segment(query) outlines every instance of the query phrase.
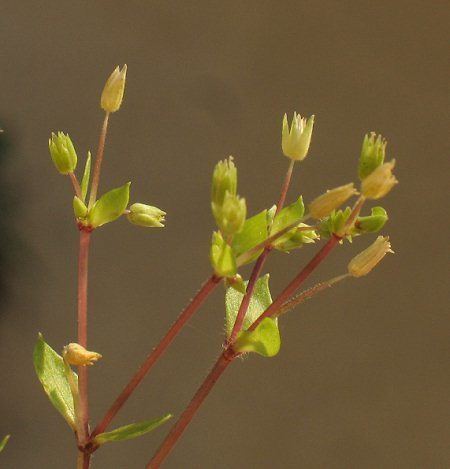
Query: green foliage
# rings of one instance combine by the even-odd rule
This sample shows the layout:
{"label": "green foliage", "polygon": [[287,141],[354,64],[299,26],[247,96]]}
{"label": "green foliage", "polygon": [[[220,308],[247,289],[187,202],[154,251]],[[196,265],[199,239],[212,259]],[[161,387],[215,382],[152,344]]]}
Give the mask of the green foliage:
{"label": "green foliage", "polygon": [[265,357],[272,357],[278,354],[281,344],[280,334],[278,329],[277,320],[267,317],[252,331],[244,331],[240,333],[234,345],[234,350],[237,352],[252,352],[257,353]]}
{"label": "green foliage", "polygon": [[[39,334],[38,340],[35,346],[33,356],[35,371],[45,391],[54,407],[58,410],[70,426],[75,430],[75,414],[72,394],[70,388],[65,372],[65,367],[62,357],[55,352],[44,340],[42,335]],[[76,374],[72,371],[75,383],[77,383],[78,378]]]}
{"label": "green foliage", "polygon": [[223,277],[232,277],[236,274],[237,270],[235,257],[231,247],[223,238],[220,232],[214,232],[212,236],[212,240],[210,252],[210,261],[216,275]]}
{"label": "green foliage", "polygon": [[0,454],[3,451],[10,437],[10,435],[6,435],[0,442]]}
{"label": "green foliage", "polygon": [[[272,300],[269,288],[269,274],[266,275],[259,278],[256,283],[243,324],[243,330],[247,329],[271,304]],[[244,294],[231,287],[226,290],[225,299],[226,313],[225,324],[227,337],[229,337],[233,328],[241,302],[243,298]],[[249,282],[245,282],[246,287]]]}
{"label": "green foliage", "polygon": [[165,415],[165,416],[152,420],[135,423],[120,427],[112,431],[99,434],[94,438],[94,444],[101,445],[108,442],[121,441],[135,438],[150,432],[169,420],[173,416],[170,414]]}
{"label": "green foliage", "polygon": [[[236,257],[238,257],[266,240],[268,236],[267,219],[267,210],[263,210],[263,211],[251,217],[246,220],[240,233],[235,234],[233,238],[232,245],[233,251]],[[262,249],[255,253],[244,262],[244,264],[256,259],[262,251]]]}
{"label": "green foliage", "polygon": [[371,215],[363,217],[358,217],[355,224],[355,230],[358,234],[376,232],[380,231],[388,220],[388,216],[386,210],[380,206],[371,208]]}
{"label": "green foliage", "polygon": [[352,211],[350,207],[348,207],[344,210],[333,211],[330,216],[322,220],[319,231],[321,236],[327,238],[335,234],[340,235],[347,221],[350,216]]}
{"label": "green foliage", "polygon": [[82,180],[81,184],[81,188],[82,198],[84,202],[86,199],[89,184],[91,167],[91,154],[89,150],[86,162]]}
{"label": "green foliage", "polygon": [[298,228],[306,227],[306,224],[300,223],[297,228],[289,232],[289,237],[286,239],[283,235],[281,241],[274,243],[275,249],[285,252],[289,252],[295,249],[301,248],[305,244],[314,243],[320,236],[313,230],[301,230]]}
{"label": "green foliage", "polygon": [[115,220],[123,214],[128,204],[129,198],[130,181],[124,185],[118,188],[112,190],[101,196],[99,200],[95,202],[94,206],[89,210],[88,221],[91,226],[95,228]]}

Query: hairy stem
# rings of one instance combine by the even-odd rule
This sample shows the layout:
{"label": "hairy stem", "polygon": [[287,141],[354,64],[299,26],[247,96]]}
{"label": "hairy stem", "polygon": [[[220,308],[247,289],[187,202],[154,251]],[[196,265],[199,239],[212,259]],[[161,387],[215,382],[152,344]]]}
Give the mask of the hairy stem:
{"label": "hairy stem", "polygon": [[[233,343],[242,328],[244,321],[255,286],[271,249],[270,245],[266,246],[255,264],[248,282],[245,294],[241,302],[232,331],[229,338],[228,342]],[[276,209],[275,216],[279,213],[284,204],[289,187],[295,162],[294,160],[290,160],[289,166],[283,183]]]}
{"label": "hairy stem", "polygon": [[94,430],[92,434],[91,439],[100,433],[103,433],[114,417],[125,403],[153,366],[169,346],[174,339],[184,326],[203,303],[206,299],[214,290],[220,282],[221,278],[213,275],[202,285],[199,291],[179,316],[159,343],[147,357],[141,366],[111,406],[101,421]]}
{"label": "hairy stem", "polygon": [[82,197],[81,188],[77,178],[75,174],[73,172],[68,174],[71,180],[76,196],[82,200]]}
{"label": "hairy stem", "polygon": [[[87,349],[87,329],[88,325],[87,310],[88,280],[88,262],[91,233],[86,231],[80,231],[79,255],[78,268],[78,343]],[[89,430],[88,425],[89,419],[88,396],[88,371],[86,366],[78,366],[79,386],[80,420],[85,440]],[[85,441],[80,441],[81,445],[87,442]]]}
{"label": "hairy stem", "polygon": [[202,384],[197,391],[189,404],[169,433],[149,463],[146,467],[148,469],[154,469],[159,468],[161,464],[171,451],[186,428],[222,374],[228,367],[235,357],[234,353],[227,353],[223,352],[220,356],[212,369]]}
{"label": "hairy stem", "polygon": [[110,113],[106,112],[101,130],[97,152],[93,174],[91,189],[90,188],[89,209],[95,203],[98,189],[102,163],[107,132],[109,118],[109,114]]}

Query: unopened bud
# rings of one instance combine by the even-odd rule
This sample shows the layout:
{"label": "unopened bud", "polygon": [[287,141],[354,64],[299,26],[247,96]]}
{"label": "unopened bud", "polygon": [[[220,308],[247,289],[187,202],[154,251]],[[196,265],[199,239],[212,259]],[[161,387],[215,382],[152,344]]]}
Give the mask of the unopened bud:
{"label": "unopened bud", "polygon": [[358,217],[355,223],[355,227],[358,232],[368,233],[369,232],[376,232],[382,229],[385,224],[388,220],[388,216],[386,210],[380,206],[371,208],[371,215],[363,217]]}
{"label": "unopened bud", "polygon": [[51,138],[49,140],[49,148],[51,157],[56,168],[61,174],[66,174],[73,173],[77,164],[77,157],[75,149],[69,135],[59,131],[58,134],[52,133]]}
{"label": "unopened bud", "polygon": [[217,213],[216,218],[217,224],[224,236],[231,236],[241,231],[245,222],[246,216],[246,203],[245,199],[238,196],[227,193],[221,208]]}
{"label": "unopened bud", "polygon": [[348,271],[351,276],[356,277],[360,277],[368,274],[384,257],[388,252],[393,253],[388,237],[379,236],[373,244],[353,258],[348,265]]}
{"label": "unopened bud", "polygon": [[220,277],[235,277],[237,268],[235,257],[230,245],[225,242],[220,232],[213,232],[212,241],[210,252],[210,261],[216,275]]}
{"label": "unopened bud", "polygon": [[64,347],[63,352],[63,356],[66,362],[71,365],[78,366],[88,366],[92,365],[99,360],[102,356],[101,354],[91,351],[86,350],[84,347],[77,343],[70,343]]}
{"label": "unopened bud", "polygon": [[212,187],[211,200],[213,213],[221,207],[224,201],[227,192],[232,195],[236,195],[237,191],[237,169],[233,162],[233,158],[231,155],[227,160],[219,161],[216,165],[214,169],[212,181]]}
{"label": "unopened bud", "polygon": [[73,202],[73,206],[75,217],[78,219],[83,219],[87,216],[88,210],[88,209],[82,200],[76,196],[74,196]]}
{"label": "unopened bud", "polygon": [[121,69],[117,66],[108,79],[104,87],[101,97],[101,107],[107,112],[111,113],[116,112],[120,108],[123,98],[125,86],[126,79],[127,65],[125,64]]}
{"label": "unopened bud", "polygon": [[136,225],[147,227],[164,227],[165,218],[166,212],[163,211],[156,207],[140,203],[136,203],[130,206],[130,213],[127,214],[127,217],[130,222]]}
{"label": "unopened bud", "polygon": [[286,114],[284,115],[282,127],[282,150],[284,155],[294,160],[302,160],[307,156],[311,140],[314,122],[314,115],[307,119],[294,112],[294,113],[290,128],[289,127],[288,119]]}
{"label": "unopened bud", "polygon": [[366,198],[373,199],[378,199],[383,197],[399,182],[392,173],[392,171],[395,165],[395,160],[391,160],[390,162],[385,163],[378,167],[368,176],[361,182],[361,191]]}
{"label": "unopened bud", "polygon": [[383,164],[385,156],[385,151],[387,143],[385,139],[380,135],[377,136],[375,132],[371,132],[371,135],[366,134],[363,141],[359,163],[358,171],[359,177],[362,180],[368,176],[378,167]]}
{"label": "unopened bud", "polygon": [[329,190],[312,201],[309,205],[309,211],[312,217],[316,219],[320,219],[329,215],[332,211],[336,209],[349,199],[352,196],[358,193],[353,183],[351,183]]}

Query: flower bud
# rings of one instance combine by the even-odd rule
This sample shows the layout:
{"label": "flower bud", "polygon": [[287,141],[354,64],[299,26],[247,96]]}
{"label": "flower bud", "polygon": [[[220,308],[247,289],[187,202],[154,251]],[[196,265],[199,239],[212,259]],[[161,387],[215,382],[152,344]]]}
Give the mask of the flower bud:
{"label": "flower bud", "polygon": [[309,205],[309,211],[312,217],[316,219],[320,219],[327,216],[345,202],[352,196],[358,193],[353,183],[351,183],[329,190],[312,201]]}
{"label": "flower bud", "polygon": [[116,112],[120,108],[123,98],[125,86],[126,79],[127,65],[125,64],[121,69],[117,66],[108,79],[104,87],[101,97],[101,107],[107,112],[111,113]]}
{"label": "flower bud", "polygon": [[231,236],[241,231],[245,222],[246,216],[246,200],[236,195],[232,195],[227,192],[223,203],[220,210],[217,212],[216,221],[221,231],[225,237]]}
{"label": "flower bud", "polygon": [[385,156],[385,152],[387,141],[380,135],[376,136],[376,132],[371,132],[370,136],[366,134],[363,141],[359,163],[358,172],[360,180],[364,179],[378,167],[383,164]]}
{"label": "flower bud", "polygon": [[166,212],[163,211],[156,207],[140,203],[136,203],[130,206],[130,212],[127,216],[128,220],[133,224],[146,227],[164,227],[165,218]]}
{"label": "flower bud", "polygon": [[231,155],[227,160],[219,161],[216,165],[214,169],[212,181],[212,191],[211,200],[213,213],[221,207],[224,201],[227,192],[232,195],[236,195],[237,191],[237,169],[233,162],[233,158]]}
{"label": "flower bud", "polygon": [[294,112],[291,126],[289,129],[288,119],[286,114],[284,115],[282,129],[282,150],[284,155],[294,160],[303,160],[307,155],[310,145],[314,121],[314,115],[307,119]]}
{"label": "flower bud", "polygon": [[88,211],[88,209],[82,200],[76,196],[74,196],[73,202],[73,206],[75,217],[78,219],[82,219],[86,218]]}
{"label": "flower bud", "polygon": [[210,261],[216,275],[220,277],[235,277],[237,268],[235,258],[231,246],[225,242],[220,232],[213,232],[212,241],[210,252]]}
{"label": "flower bud", "polygon": [[384,197],[393,187],[398,181],[392,173],[392,170],[395,165],[395,160],[391,160],[390,162],[385,163],[378,167],[368,176],[361,182],[361,190],[364,196],[370,199],[378,199]]}
{"label": "flower bud", "polygon": [[77,343],[70,343],[64,347],[63,352],[63,356],[66,362],[71,365],[78,366],[83,366],[92,365],[100,359],[102,355],[98,353],[86,350],[84,347]]}
{"label": "flower bud", "polygon": [[58,134],[52,133],[51,138],[49,140],[49,148],[51,157],[56,168],[61,174],[66,174],[73,173],[77,164],[77,157],[75,149],[69,135],[59,131]]}
{"label": "flower bud", "polygon": [[373,244],[353,258],[348,265],[348,271],[351,276],[356,277],[360,277],[368,274],[384,257],[388,252],[393,253],[388,237],[379,236]]}

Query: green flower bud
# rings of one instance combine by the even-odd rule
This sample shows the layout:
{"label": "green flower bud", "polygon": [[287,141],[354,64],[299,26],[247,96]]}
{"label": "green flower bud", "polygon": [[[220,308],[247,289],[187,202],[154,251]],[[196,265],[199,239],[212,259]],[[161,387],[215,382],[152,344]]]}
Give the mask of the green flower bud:
{"label": "green flower bud", "polygon": [[301,248],[304,244],[308,244],[313,243],[321,237],[313,229],[305,231],[299,228],[303,228],[309,226],[303,223],[300,223],[297,228],[293,230],[288,232],[287,236],[284,236],[277,240],[272,243],[275,249],[288,253],[294,249]]}
{"label": "green flower bud", "polygon": [[132,223],[136,225],[147,227],[164,227],[165,218],[166,212],[163,211],[156,207],[140,203],[136,203],[130,206],[130,211],[127,215],[128,220]]}
{"label": "green flower bud", "polygon": [[388,237],[379,236],[373,244],[353,258],[348,265],[348,271],[351,276],[356,277],[360,277],[368,274],[384,257],[388,253],[393,253]]}
{"label": "green flower bud", "polygon": [[387,143],[385,139],[380,135],[377,136],[375,132],[371,132],[370,135],[366,134],[363,141],[359,162],[358,173],[360,180],[364,179],[378,167],[383,164],[385,156],[385,151]]}
{"label": "green flower bud", "polygon": [[388,216],[386,210],[379,206],[377,207],[373,207],[371,211],[371,215],[363,217],[358,217],[355,223],[355,229],[359,232],[365,233],[372,232],[377,232],[382,229],[385,224],[388,220]]}
{"label": "green flower bud", "polygon": [[101,97],[101,107],[107,112],[111,113],[116,112],[120,108],[123,98],[125,86],[127,69],[126,63],[121,70],[118,66],[117,66],[108,79],[104,87]]}
{"label": "green flower bud", "polygon": [[383,197],[399,182],[392,173],[392,171],[395,165],[395,160],[391,160],[390,162],[382,164],[383,165],[377,167],[373,172],[362,181],[361,186],[361,191],[364,196],[370,199],[378,199]]}
{"label": "green flower bud", "polygon": [[309,205],[309,211],[312,217],[316,219],[320,219],[327,216],[345,202],[352,196],[358,193],[354,187],[353,183],[349,183],[349,184],[329,190],[312,201]]}
{"label": "green flower bud", "polygon": [[244,225],[246,217],[246,200],[236,195],[232,195],[227,192],[223,203],[220,210],[215,213],[217,213],[216,220],[217,224],[224,236],[228,237],[240,232]]}
{"label": "green flower bud", "polygon": [[314,115],[307,119],[294,112],[291,126],[289,129],[288,119],[286,114],[284,115],[282,129],[282,150],[284,155],[294,160],[303,160],[307,155],[310,145],[314,121]]}
{"label": "green flower bud", "polygon": [[352,213],[352,209],[347,206],[345,210],[333,211],[329,216],[321,221],[319,229],[320,236],[327,238],[334,234],[338,236],[342,236],[346,234],[343,231],[347,221]]}
{"label": "green flower bud", "polygon": [[212,181],[212,193],[211,197],[212,209],[215,217],[215,212],[220,209],[223,204],[227,192],[232,195],[236,195],[237,191],[237,169],[233,162],[233,158],[231,155],[228,160],[224,160],[217,163],[214,169]]}
{"label": "green flower bud", "polygon": [[213,232],[210,254],[210,261],[216,275],[220,277],[234,277],[237,271],[236,262],[231,246],[226,243],[220,232]]}
{"label": "green flower bud", "polygon": [[59,131],[57,134],[52,133],[51,138],[49,140],[49,148],[51,157],[56,168],[61,174],[65,174],[73,173],[77,164],[77,157],[75,149],[69,135]]}
{"label": "green flower bud", "polygon": [[73,206],[75,217],[78,219],[82,219],[86,218],[88,211],[88,209],[82,200],[76,196],[74,196],[73,202]]}

